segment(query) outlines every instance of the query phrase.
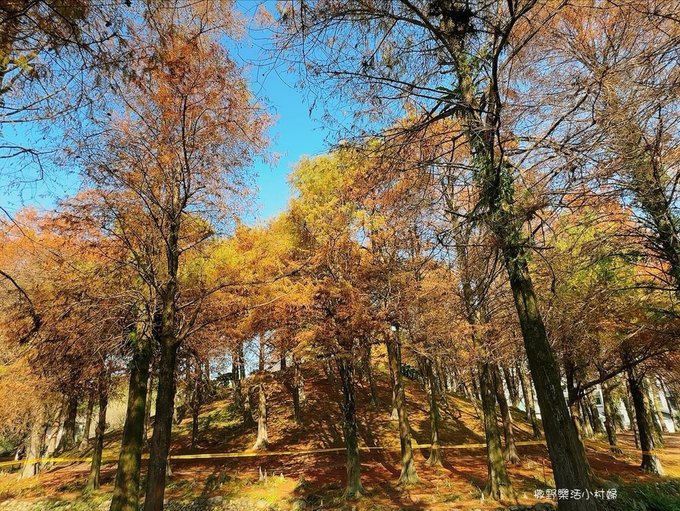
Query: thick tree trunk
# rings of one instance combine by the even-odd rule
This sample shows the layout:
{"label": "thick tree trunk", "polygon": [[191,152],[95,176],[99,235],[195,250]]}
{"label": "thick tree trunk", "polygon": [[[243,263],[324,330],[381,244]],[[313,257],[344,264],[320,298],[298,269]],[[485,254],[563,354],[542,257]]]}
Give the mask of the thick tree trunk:
{"label": "thick tree trunk", "polygon": [[532,385],[528,375],[518,366],[516,370],[522,389],[525,411],[532,427],[532,438],[538,440],[542,438],[542,432],[537,417],[534,402],[534,397]]}
{"label": "thick tree trunk", "polygon": [[85,418],[83,430],[79,445],[79,450],[86,450],[89,446],[89,435],[91,427],[91,423],[93,414],[94,402],[94,393],[89,391],[87,405],[85,414]]}
{"label": "thick tree trunk", "polygon": [[336,362],[342,385],[343,397],[342,413],[347,461],[347,480],[344,495],[345,499],[355,499],[365,494],[361,481],[361,471],[356,414],[354,363],[350,355],[337,355]]}
{"label": "thick tree trunk", "polygon": [[108,382],[100,382],[98,405],[98,417],[92,456],[91,467],[87,485],[87,489],[98,489],[100,486],[100,474],[104,442],[104,436],[106,428],[106,416],[108,404]]}
{"label": "thick tree trunk", "polygon": [[478,365],[479,381],[482,398],[482,415],[486,441],[488,478],[484,494],[489,498],[496,500],[506,500],[514,497],[514,492],[506,468],[497,419],[496,395],[493,370],[489,362],[480,362]]}
{"label": "thick tree trunk", "polygon": [[267,407],[265,390],[263,381],[258,383],[258,398],[257,437],[253,449],[256,450],[266,450],[268,443],[267,418]]}
{"label": "thick tree trunk", "polygon": [[512,419],[509,407],[507,401],[504,389],[502,376],[498,367],[496,364],[490,364],[490,368],[492,372],[495,394],[501,415],[504,435],[505,445],[504,455],[507,463],[514,464],[520,464],[520,459],[517,450],[514,437]]}
{"label": "thick tree trunk", "polygon": [[605,380],[602,385],[604,410],[605,414],[605,422],[604,424],[611,452],[618,454],[622,454],[622,450],[618,446],[615,417],[616,411],[616,406],[612,395],[613,387],[611,383]]}
{"label": "thick tree trunk", "polygon": [[649,409],[642,382],[642,378],[637,376],[634,369],[631,368],[627,370],[629,388],[632,398],[640,441],[640,446],[642,453],[642,459],[641,468],[646,472],[658,475],[663,475],[664,473],[661,463],[654,451],[656,446],[655,446]]}
{"label": "thick tree trunk", "polygon": [[415,483],[419,480],[416,470],[412,442],[411,431],[406,408],[406,400],[400,368],[401,368],[401,353],[399,341],[395,336],[388,337],[387,345],[388,358],[394,385],[394,403],[397,410],[399,432],[401,448],[401,457],[402,467],[400,476],[398,481],[400,485],[407,485]]}
{"label": "thick tree trunk", "polygon": [[425,370],[426,381],[429,400],[429,411],[431,435],[431,443],[430,454],[426,464],[432,466],[441,466],[443,461],[441,450],[439,443],[440,416],[439,405],[439,382],[435,374],[432,361],[429,358],[423,357],[422,364]]}
{"label": "thick tree trunk", "polygon": [[78,407],[78,399],[76,395],[72,393],[68,398],[63,426],[63,433],[61,437],[57,451],[62,452],[70,450],[74,448],[76,443],[75,438]]}
{"label": "thick tree trunk", "polygon": [[139,511],[139,495],[141,460],[146,438],[146,420],[148,409],[147,395],[151,395],[150,384],[151,347],[148,339],[144,338],[139,340],[133,348],[132,356],[128,365],[130,374],[129,378],[127,407],[122,436],[121,445],[110,511]]}
{"label": "thick tree trunk", "polygon": [[156,410],[150,452],[146,490],[146,499],[144,505],[144,511],[162,511],[163,505],[168,457],[170,445],[175,393],[175,372],[177,356],[178,344],[168,337],[163,336],[160,343],[160,357],[158,367],[158,390],[156,400]]}
{"label": "thick tree trunk", "polygon": [[[538,306],[538,302],[529,273],[526,252],[509,239],[505,239],[503,254],[520,323],[526,352],[540,407],[542,420],[557,488],[578,488],[584,491],[592,491],[590,477],[590,469],[583,446],[572,421],[563,395],[557,363],[550,345]],[[563,500],[559,502],[559,511],[594,511],[597,505],[593,500],[587,501]]]}

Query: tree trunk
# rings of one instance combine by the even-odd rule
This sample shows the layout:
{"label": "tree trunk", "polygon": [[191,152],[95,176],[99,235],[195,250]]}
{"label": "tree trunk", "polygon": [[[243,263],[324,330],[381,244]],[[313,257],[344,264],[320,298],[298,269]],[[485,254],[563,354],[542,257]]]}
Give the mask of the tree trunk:
{"label": "tree trunk", "polygon": [[80,440],[79,450],[86,450],[89,446],[89,435],[91,427],[91,422],[93,414],[94,402],[94,392],[89,392],[86,411],[85,415],[85,419],[82,436]]}
{"label": "tree trunk", "polygon": [[432,361],[428,357],[423,357],[422,362],[425,372],[429,402],[429,411],[431,435],[431,443],[430,454],[426,464],[433,466],[441,466],[443,460],[439,442],[440,416],[439,405],[439,383],[435,374]]}
{"label": "tree trunk", "polygon": [[664,446],[663,433],[669,433],[662,415],[662,408],[660,399],[658,389],[653,378],[644,378],[643,385],[649,397],[650,409],[656,435],[655,441],[657,442],[657,446],[662,447]]}
{"label": "tree trunk", "polygon": [[364,359],[363,363],[368,381],[371,394],[371,402],[372,406],[377,407],[379,403],[377,387],[374,379],[372,366],[371,363],[371,346],[372,345],[368,344],[365,349],[364,355]]}
{"label": "tree trunk", "polygon": [[628,382],[636,418],[642,454],[642,459],[641,468],[646,472],[658,475],[665,475],[660,461],[654,452],[655,446],[649,409],[642,382],[642,377],[638,377],[633,368],[629,368],[627,372],[628,376]]}
{"label": "tree trunk", "polygon": [[160,349],[160,357],[158,367],[158,388],[156,400],[156,409],[149,461],[144,511],[162,511],[166,478],[167,463],[170,445],[175,393],[175,372],[177,356],[178,344],[167,338],[161,338]]}
{"label": "tree trunk", "polygon": [[78,409],[78,399],[75,393],[68,397],[66,412],[63,425],[63,433],[61,437],[57,451],[62,452],[70,450],[74,448],[76,443],[75,440],[77,415]]}
{"label": "tree trunk", "polygon": [[513,407],[517,408],[519,404],[520,400],[519,391],[518,391],[516,379],[512,373],[512,371],[510,368],[503,366],[502,369],[503,374],[507,387],[511,402]]}
{"label": "tree trunk", "polygon": [[268,443],[267,418],[267,408],[265,388],[263,382],[258,383],[258,399],[257,436],[256,441],[253,447],[254,450],[266,450]]}
{"label": "tree trunk", "polygon": [[649,383],[648,378],[644,377],[642,380],[641,384],[646,397],[647,409],[649,413],[649,419],[652,426],[652,434],[653,434],[656,447],[663,447],[664,443],[663,434],[663,430],[660,423],[659,415]]}
{"label": "tree trunk", "polygon": [[150,426],[151,418],[151,411],[153,404],[153,398],[154,374],[153,367],[150,362],[147,369],[148,375],[148,381],[146,387],[146,400],[144,418],[144,424],[143,439],[145,443],[148,438],[148,434]]}
{"label": "tree trunk", "polygon": [[356,418],[356,410],[354,373],[355,369],[351,355],[336,355],[336,362],[342,385],[343,395],[342,415],[347,461],[347,480],[344,495],[345,499],[355,499],[365,494],[361,481],[361,470],[358,440],[358,430]]}
{"label": "tree trunk", "polygon": [[[590,477],[590,469],[583,445],[579,439],[563,395],[558,367],[544,327],[533,285],[528,270],[527,253],[514,242],[504,238],[503,254],[520,323],[526,352],[540,407],[542,420],[557,488],[578,488],[584,491],[592,491]],[[597,508],[594,500],[586,501],[563,500],[559,502],[560,511],[593,511]]]}
{"label": "tree trunk", "polygon": [[514,498],[514,492],[506,468],[497,420],[496,395],[493,370],[488,362],[478,362],[479,383],[482,396],[482,414],[486,441],[488,478],[484,493],[489,498],[496,500],[505,500]]}
{"label": "tree trunk", "polygon": [[490,364],[490,369],[492,372],[495,394],[501,415],[505,442],[505,449],[504,454],[506,462],[513,464],[520,464],[520,459],[517,450],[514,438],[512,419],[509,407],[507,401],[504,389],[502,376],[498,367],[496,364]]}
{"label": "tree trunk", "polygon": [[88,490],[97,489],[100,487],[100,471],[101,467],[104,442],[104,436],[106,428],[106,415],[108,403],[108,381],[101,381],[100,384],[98,405],[99,410],[92,456],[91,467],[87,485]]}
{"label": "tree trunk", "polygon": [[532,438],[535,440],[540,440],[543,436],[537,417],[534,402],[534,398],[532,384],[527,374],[518,365],[516,372],[517,372],[522,389],[525,411],[532,427]]}
{"label": "tree trunk", "polygon": [[132,356],[128,365],[130,374],[129,378],[127,408],[122,435],[121,445],[110,511],[138,511],[141,461],[142,453],[145,444],[148,410],[147,395],[151,395],[151,390],[149,386],[152,380],[149,373],[152,353],[148,338],[142,338],[133,349]]}
{"label": "tree trunk", "polygon": [[605,429],[601,421],[599,411],[595,403],[590,394],[586,394],[584,398],[589,411],[589,418],[591,421],[591,426],[593,430],[596,434],[600,434],[605,433]]}
{"label": "tree trunk", "polygon": [[401,366],[401,354],[399,341],[397,337],[398,333],[388,338],[387,345],[388,358],[391,372],[393,377],[395,406],[397,410],[401,450],[402,467],[400,476],[398,482],[401,485],[407,485],[415,483],[419,480],[416,470],[412,442],[411,430],[406,409],[406,402],[404,388],[400,370]]}
{"label": "tree trunk", "polygon": [[616,454],[622,454],[622,450],[618,447],[615,416],[616,410],[615,404],[612,395],[613,387],[609,382],[605,381],[602,385],[604,410],[605,414],[605,422],[604,424],[608,440],[610,447],[610,451]]}
{"label": "tree trunk", "polygon": [[626,385],[628,393],[624,394],[623,400],[624,406],[630,422],[630,426],[634,436],[635,447],[638,448],[640,447],[640,442],[639,435],[637,427],[637,419],[634,411],[631,405],[631,402],[628,396],[632,394],[629,384],[626,378]]}
{"label": "tree trunk", "polygon": [[40,458],[45,438],[47,428],[43,409],[33,419],[33,423],[26,451],[22,469],[19,475],[19,479],[23,479],[28,477],[32,477],[38,474],[40,469],[40,463],[35,461]]}
{"label": "tree trunk", "polygon": [[292,398],[293,396],[294,419],[298,424],[302,424],[303,420],[302,411],[302,404],[304,381],[301,370],[300,371],[299,361],[294,357],[292,362],[293,364],[293,386]]}
{"label": "tree trunk", "polygon": [[192,425],[191,436],[191,448],[195,449],[197,445],[199,432],[199,424],[200,410],[203,403],[203,367],[200,360],[194,360],[194,369],[192,379],[193,380],[190,404],[191,408]]}

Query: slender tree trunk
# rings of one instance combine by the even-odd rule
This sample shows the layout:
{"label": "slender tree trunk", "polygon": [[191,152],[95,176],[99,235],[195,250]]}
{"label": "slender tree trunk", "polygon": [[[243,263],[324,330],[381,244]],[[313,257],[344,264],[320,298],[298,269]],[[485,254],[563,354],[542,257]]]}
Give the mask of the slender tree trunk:
{"label": "slender tree trunk", "polygon": [[652,422],[654,438],[654,444],[658,447],[663,447],[664,442],[663,439],[663,428],[661,425],[659,410],[656,405],[656,401],[652,387],[649,382],[649,378],[642,378],[642,388],[647,396],[647,401],[649,404],[649,416]]}
{"label": "slender tree trunk", "polygon": [[489,362],[479,362],[478,367],[480,389],[482,394],[482,412],[487,451],[487,467],[488,479],[484,494],[493,500],[506,500],[514,497],[514,492],[506,468],[497,419],[496,396],[493,370]]}
{"label": "slender tree trunk", "polygon": [[439,405],[439,381],[435,374],[432,361],[428,357],[423,357],[422,362],[425,372],[429,402],[429,411],[431,435],[431,444],[430,453],[427,464],[431,466],[442,466],[442,455],[439,443],[440,416]]}
{"label": "slender tree trunk", "polygon": [[243,414],[242,386],[241,384],[240,369],[238,359],[238,354],[236,350],[232,355],[232,369],[233,393],[234,407]]}
{"label": "slender tree trunk", "polygon": [[200,411],[203,401],[203,369],[200,361],[196,360],[194,364],[193,385],[191,397],[192,432],[191,435],[191,448],[195,449],[197,445],[199,432],[199,423]]}
{"label": "slender tree trunk", "polygon": [[84,450],[88,448],[89,444],[89,435],[91,427],[91,423],[93,414],[94,402],[94,393],[89,391],[85,417],[85,419],[82,436],[80,440],[79,450]]}
{"label": "slender tree trunk", "polygon": [[294,414],[294,419],[298,424],[302,424],[303,420],[302,411],[302,404],[304,381],[298,360],[294,357],[292,362],[293,364],[293,393],[292,391]]}
{"label": "slender tree trunk", "polygon": [[538,440],[542,438],[542,432],[537,417],[534,402],[534,398],[532,384],[527,374],[518,365],[516,372],[517,372],[522,389],[525,411],[532,427],[532,438]]}
{"label": "slender tree trunk", "polygon": [[635,447],[638,448],[640,447],[640,442],[639,433],[637,427],[637,419],[635,415],[635,411],[631,405],[631,401],[628,396],[632,395],[627,378],[626,381],[627,392],[624,396],[623,400],[625,409],[628,416],[630,422],[630,426],[634,436]]}
{"label": "slender tree trunk", "polygon": [[87,489],[98,489],[100,486],[100,474],[104,442],[104,436],[106,428],[106,416],[108,404],[108,382],[103,380],[100,384],[98,406],[98,417],[92,456],[91,467],[87,485]]}
{"label": "slender tree trunk", "polygon": [[416,470],[412,442],[411,431],[406,408],[406,402],[400,368],[401,368],[401,354],[399,341],[395,336],[388,338],[387,347],[390,369],[393,377],[394,389],[395,406],[397,410],[401,449],[402,467],[400,476],[398,481],[400,485],[407,485],[415,483],[419,480]]}
{"label": "slender tree trunk", "polygon": [[589,417],[591,421],[591,425],[594,433],[599,434],[605,433],[605,430],[601,421],[599,411],[595,403],[590,394],[586,394],[585,399],[589,412]]}
{"label": "slender tree trunk", "polygon": [[502,371],[507,387],[511,402],[513,407],[517,408],[519,404],[520,398],[516,380],[515,376],[512,374],[512,370],[508,367],[503,366]]}
{"label": "slender tree trunk", "polygon": [[627,372],[628,376],[628,382],[635,412],[642,454],[642,459],[641,468],[646,472],[658,475],[665,475],[660,461],[654,451],[656,447],[654,441],[650,413],[642,382],[642,378],[637,376],[633,368],[629,368]]}
{"label": "slender tree trunk", "polygon": [[170,445],[175,393],[175,372],[177,356],[178,344],[169,338],[171,336],[162,336],[160,346],[160,357],[158,367],[158,390],[156,400],[156,410],[151,445],[146,488],[146,499],[144,505],[144,511],[162,511],[163,505],[168,457]]}
{"label": "slender tree trunk", "polygon": [[258,399],[257,436],[256,441],[253,447],[254,450],[266,450],[268,443],[267,418],[267,408],[265,388],[263,382],[259,382],[258,387]]}
{"label": "slender tree trunk", "polygon": [[364,359],[363,363],[365,371],[368,381],[371,394],[371,402],[372,406],[377,407],[379,404],[378,393],[377,388],[374,377],[371,362],[371,346],[372,345],[368,344],[365,349],[364,354]]}
{"label": "slender tree trunk", "polygon": [[512,419],[510,411],[503,386],[503,380],[500,370],[496,364],[490,364],[490,369],[492,372],[495,394],[501,415],[505,442],[505,449],[504,454],[506,462],[513,464],[520,464],[520,459],[517,450],[514,437]]}
{"label": "slender tree trunk", "polygon": [[110,511],[139,511],[139,496],[141,461],[142,453],[145,444],[148,410],[147,395],[151,394],[150,384],[152,380],[149,374],[152,354],[149,339],[143,338],[137,341],[133,347],[132,356],[128,365],[130,374],[129,378],[127,408],[121,443],[121,447],[115,481]]}
{"label": "slender tree trunk", "polygon": [[613,386],[606,380],[602,385],[604,410],[605,414],[605,422],[604,424],[608,440],[610,447],[610,451],[616,454],[622,454],[622,450],[618,446],[615,416],[616,408],[612,394]]}
{"label": "slender tree trunk", "polygon": [[154,395],[153,391],[154,381],[154,373],[153,366],[150,362],[147,370],[148,374],[148,381],[146,387],[146,399],[144,419],[144,426],[143,437],[145,443],[149,436],[149,431],[151,420],[151,412],[153,405],[153,399]]}
{"label": "slender tree trunk", "polygon": [[[562,391],[558,366],[548,339],[538,306],[538,302],[529,273],[526,251],[508,240],[504,247],[503,254],[523,335],[525,348],[541,411],[542,420],[557,488],[578,488],[584,491],[592,491],[590,477],[591,473],[584,449],[570,416]],[[593,500],[589,501],[563,500],[559,502],[559,511],[595,511],[597,505]]]}
{"label": "slender tree trunk", "polygon": [[355,369],[351,355],[336,355],[336,362],[342,385],[343,395],[342,412],[347,461],[347,480],[344,495],[346,499],[356,499],[365,493],[361,481],[361,473],[360,456],[358,442],[358,430],[356,418],[356,410],[354,373]]}
{"label": "slender tree trunk", "polygon": [[23,479],[28,477],[32,477],[39,474],[40,468],[40,463],[34,460],[40,458],[45,438],[47,427],[45,419],[44,410],[40,410],[36,417],[34,417],[30,435],[26,450],[25,457],[21,471],[19,475],[19,479]]}
{"label": "slender tree trunk", "polygon": [[61,437],[57,451],[62,452],[70,450],[74,448],[76,443],[75,438],[78,407],[78,399],[75,393],[68,397],[65,416],[63,426],[63,433]]}

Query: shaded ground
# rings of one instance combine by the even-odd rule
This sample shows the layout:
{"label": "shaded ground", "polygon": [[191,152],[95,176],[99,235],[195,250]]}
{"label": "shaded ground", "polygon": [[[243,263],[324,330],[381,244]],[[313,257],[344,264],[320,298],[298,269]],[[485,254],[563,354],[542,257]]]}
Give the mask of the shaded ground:
{"label": "shaded ground", "polygon": [[[386,449],[361,452],[363,481],[370,495],[355,504],[357,509],[407,509],[412,510],[497,509],[499,504],[481,500],[481,493],[487,475],[484,448],[444,449],[445,467],[435,469],[425,466],[428,449],[418,449],[417,467],[422,483],[406,489],[396,487],[395,482],[399,475],[399,441],[395,423],[390,420],[390,390],[384,375],[379,380],[380,406],[374,407],[369,403],[370,389],[361,387],[358,393],[361,438],[363,446],[380,446]],[[215,497],[219,500],[244,499],[263,508],[289,509],[304,497],[307,509],[340,508],[345,504],[340,497],[345,474],[344,452],[219,459],[173,460],[167,495],[169,499],[184,501]],[[308,375],[305,385],[307,399],[303,424],[296,424],[292,415],[292,401],[284,386],[271,375],[268,385],[270,451],[294,451],[343,446],[337,385],[320,374]],[[175,427],[172,454],[210,453],[247,451],[255,440],[255,429],[242,429],[238,414],[230,410],[227,399],[206,405],[200,419],[201,435],[198,449],[190,450],[188,419]],[[0,500],[31,500],[53,498],[69,502],[81,499],[89,468],[86,462],[68,465],[57,465],[35,478],[18,481],[15,474],[0,474]],[[636,482],[654,482],[663,480],[642,473],[638,468],[640,457],[630,434],[620,433],[623,455],[611,455],[606,443],[599,439],[587,441],[587,451],[594,473],[607,485]],[[542,445],[519,446],[522,463],[509,469],[521,504],[535,503],[534,490],[554,487],[546,448]],[[444,445],[483,442],[481,424],[471,402],[451,394],[443,414],[441,441]],[[407,397],[415,441],[429,443],[429,420],[427,410],[419,404],[427,402],[423,389],[416,382],[407,382]],[[680,478],[680,435],[666,435],[666,446],[660,454],[668,478]],[[95,494],[105,500],[112,489],[115,464],[106,464],[102,472],[102,489]],[[518,440],[529,440],[531,428],[520,411],[514,410]],[[107,437],[105,456],[115,457],[120,431],[112,431]],[[263,481],[260,472],[268,474]]]}

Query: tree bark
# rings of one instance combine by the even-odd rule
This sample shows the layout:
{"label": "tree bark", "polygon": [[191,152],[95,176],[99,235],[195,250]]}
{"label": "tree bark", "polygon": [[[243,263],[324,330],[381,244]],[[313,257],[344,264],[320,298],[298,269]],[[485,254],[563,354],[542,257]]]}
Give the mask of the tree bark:
{"label": "tree bark", "polygon": [[178,346],[174,339],[161,338],[160,349],[160,357],[158,367],[158,390],[156,400],[156,409],[149,460],[144,511],[162,511],[166,478],[167,463],[170,445],[175,393],[175,374]]}
{"label": "tree bark", "polygon": [[394,387],[394,404],[397,410],[398,418],[398,424],[401,448],[401,458],[402,464],[401,473],[398,481],[400,485],[408,485],[418,482],[419,480],[416,470],[412,442],[411,430],[406,409],[406,400],[400,368],[401,368],[401,354],[400,345],[395,332],[395,336],[390,336],[387,341],[387,348],[389,364],[393,379]]}
{"label": "tree bark", "polygon": [[90,473],[88,479],[87,488],[91,490],[100,488],[100,474],[104,442],[104,436],[106,429],[106,415],[108,404],[108,381],[101,381],[99,385],[98,414],[98,418],[93,449]]}
{"label": "tree bark", "polygon": [[520,464],[520,459],[517,450],[514,437],[512,419],[509,407],[507,401],[504,389],[502,376],[498,367],[496,364],[490,364],[490,368],[493,377],[494,389],[502,420],[505,444],[504,454],[506,462],[513,464]]}
{"label": "tree bark", "polygon": [[76,443],[75,438],[78,407],[78,399],[76,393],[69,395],[67,403],[65,416],[63,426],[63,433],[61,437],[57,451],[62,452],[70,450],[74,448]]}
{"label": "tree bark", "polygon": [[362,496],[365,492],[361,482],[361,468],[358,441],[358,430],[356,418],[355,383],[354,364],[351,355],[336,355],[336,362],[342,386],[343,396],[342,412],[347,462],[347,480],[344,495],[345,499],[354,499]]}
{"label": "tree bark", "polygon": [[34,460],[40,458],[45,438],[47,427],[45,419],[44,410],[40,410],[33,419],[33,423],[26,451],[22,469],[19,475],[19,479],[23,479],[28,477],[32,477],[38,474],[40,469],[40,463]]}
{"label": "tree bark", "polygon": [[423,357],[422,364],[425,370],[426,381],[429,400],[429,411],[431,435],[431,443],[430,454],[426,464],[432,466],[441,466],[443,460],[441,450],[439,444],[440,415],[439,406],[439,383],[435,374],[432,361],[428,357]]}
{"label": "tree bark", "polygon": [[605,430],[601,421],[599,411],[595,403],[590,394],[586,394],[584,398],[589,411],[589,418],[591,422],[591,426],[595,434],[600,434],[605,433]]}
{"label": "tree bark", "polygon": [[[538,302],[529,273],[525,250],[506,239],[503,254],[523,335],[525,348],[541,411],[542,420],[557,488],[578,488],[584,491],[592,491],[590,476],[590,469],[583,445],[579,439],[563,395],[557,363],[548,339],[538,306]],[[593,500],[587,501],[563,500],[559,502],[560,511],[595,511],[597,505]]]}
{"label": "tree bark", "polygon": [[537,417],[534,402],[534,398],[532,384],[527,374],[518,366],[517,368],[517,372],[522,389],[525,411],[532,427],[532,438],[539,441],[543,436]]}
{"label": "tree bark", "polygon": [[293,397],[294,419],[298,424],[302,424],[303,420],[302,409],[302,402],[304,395],[304,381],[300,367],[299,361],[294,357],[292,362],[293,368]]}
{"label": "tree bark", "polygon": [[658,475],[664,475],[664,471],[660,461],[654,452],[655,446],[653,434],[652,430],[653,426],[651,420],[650,413],[642,382],[642,377],[637,376],[633,367],[627,370],[629,388],[633,403],[639,436],[642,459],[641,467],[643,471]]}
{"label": "tree bark", "polygon": [[259,382],[258,387],[258,398],[257,437],[253,449],[256,450],[266,450],[268,443],[267,416],[267,408],[265,388],[263,382]]}
{"label": "tree bark", "polygon": [[478,362],[479,383],[481,392],[482,412],[486,442],[487,458],[487,484],[483,493],[489,498],[496,500],[506,500],[514,497],[514,492],[506,468],[497,419],[496,395],[493,370],[489,362]]}
{"label": "tree bark", "polygon": [[150,427],[151,417],[151,411],[153,403],[154,370],[153,365],[150,361],[148,368],[148,381],[146,387],[146,399],[144,421],[144,428],[143,437],[145,443],[149,436],[148,432]]}
{"label": "tree bark", "polygon": [[610,447],[610,451],[616,454],[622,454],[622,451],[618,445],[615,416],[616,412],[616,406],[612,395],[613,387],[609,382],[605,381],[602,385],[604,410],[605,414],[605,422],[604,424],[608,440]]}
{"label": "tree bark", "polygon": [[519,404],[520,400],[519,392],[517,386],[517,382],[515,377],[512,373],[512,370],[508,367],[503,366],[502,370],[507,387],[511,402],[513,407],[517,408]]}
{"label": "tree bark", "polygon": [[141,462],[142,453],[146,439],[148,408],[147,396],[151,394],[150,383],[150,369],[152,352],[148,338],[141,338],[133,346],[132,356],[128,365],[130,374],[129,378],[127,407],[122,436],[121,445],[110,511],[138,511]]}
{"label": "tree bark", "polygon": [[89,435],[91,427],[91,423],[93,414],[94,402],[94,392],[89,392],[85,416],[85,419],[82,436],[80,440],[79,450],[86,450],[89,446]]}

